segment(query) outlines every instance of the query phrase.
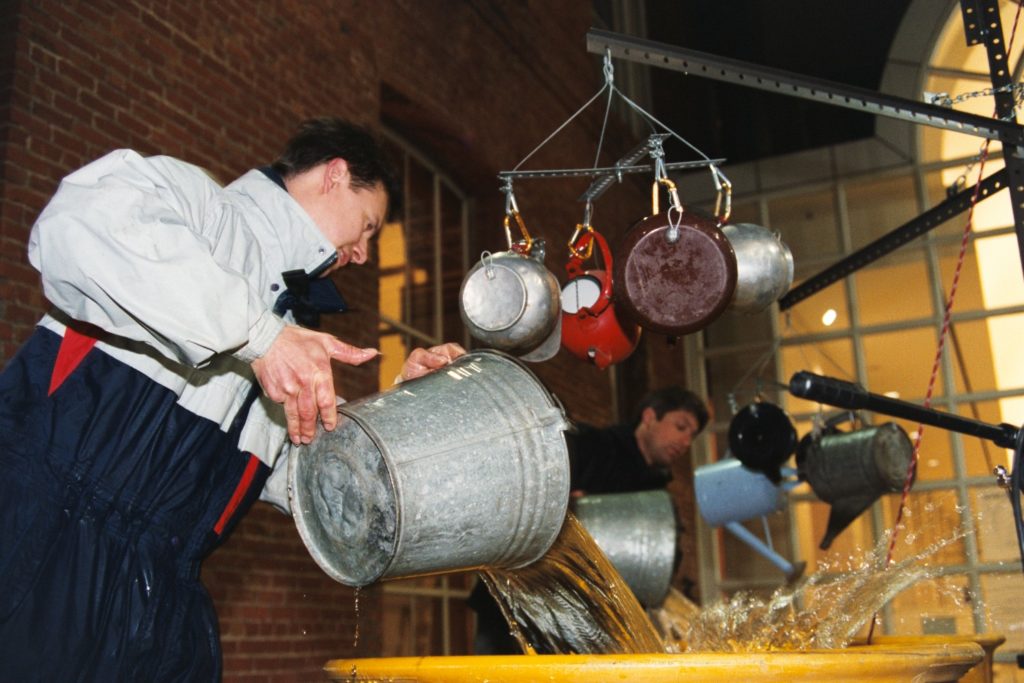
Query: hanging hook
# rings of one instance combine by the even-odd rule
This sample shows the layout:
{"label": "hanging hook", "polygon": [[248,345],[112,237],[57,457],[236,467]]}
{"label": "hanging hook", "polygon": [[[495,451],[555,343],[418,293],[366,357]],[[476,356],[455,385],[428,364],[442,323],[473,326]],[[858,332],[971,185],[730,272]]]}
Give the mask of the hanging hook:
{"label": "hanging hook", "polygon": [[501,190],[506,195],[505,210],[506,215],[510,216],[514,214],[518,214],[519,211],[512,186],[512,179],[506,175],[503,179]]}
{"label": "hanging hook", "polygon": [[610,48],[606,48],[603,63],[603,74],[606,86],[610,87],[614,87],[614,68],[612,64]]}
{"label": "hanging hook", "polygon": [[[732,184],[715,164],[710,164],[709,167],[712,173],[713,180],[717,193],[715,209],[715,215],[719,226],[726,223],[731,214],[731,202]],[[723,199],[724,201],[724,212],[723,209]]]}
{"label": "hanging hook", "polygon": [[663,135],[653,134],[648,137],[648,153],[654,164],[655,176],[655,180],[659,182],[667,178],[667,173],[664,160],[665,154],[663,147]]}

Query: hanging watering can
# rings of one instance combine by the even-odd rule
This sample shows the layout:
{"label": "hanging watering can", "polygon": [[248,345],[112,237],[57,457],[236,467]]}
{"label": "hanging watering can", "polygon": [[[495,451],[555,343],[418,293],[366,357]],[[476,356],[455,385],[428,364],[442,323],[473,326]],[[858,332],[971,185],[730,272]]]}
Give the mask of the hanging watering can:
{"label": "hanging watering can", "polygon": [[777,485],[781,480],[780,468],[790,457],[797,447],[797,434],[789,418],[782,409],[772,403],[760,401],[746,406],[733,417],[728,430],[728,442],[731,453],[748,468],[762,473]]}
{"label": "hanging watering can", "polygon": [[[560,339],[560,294],[558,280],[544,265],[544,245],[542,240],[531,240],[518,212],[512,212],[504,218],[509,251],[493,254],[485,253],[463,280],[460,291],[460,312],[462,320],[471,336],[489,347],[508,352],[530,361],[546,360],[557,353]],[[509,228],[510,216],[516,220],[525,239],[513,244]]]}
{"label": "hanging watering can", "polygon": [[[614,294],[623,311],[643,328],[671,336],[681,336],[704,328],[719,316],[730,303],[736,286],[737,266],[734,250],[715,222],[682,207],[673,183],[665,177],[654,184],[652,194],[653,214],[633,225],[618,247],[614,273]],[[659,184],[667,185],[672,202],[667,212],[659,213],[657,206]]]}
{"label": "hanging watering can", "polygon": [[697,467],[694,472],[694,488],[698,509],[707,523],[713,526],[722,526],[744,543],[774,565],[791,581],[799,577],[805,568],[805,562],[793,563],[776,552],[769,542],[763,541],[745,527],[743,521],[765,516],[782,509],[786,503],[783,487],[776,485],[763,474],[749,469],[736,458],[727,456],[717,462]]}
{"label": "hanging watering can", "polygon": [[[613,265],[611,253],[603,236],[588,226],[586,230],[578,225],[576,233],[584,232],[577,241],[575,234],[570,243],[571,258],[566,266],[570,279],[561,291],[562,346],[578,357],[594,364],[601,369],[625,359],[636,349],[640,335],[640,329],[635,323],[619,320],[612,298],[612,279],[610,271]],[[583,270],[583,261],[590,257],[595,240],[598,245],[608,270]]]}
{"label": "hanging watering can", "polygon": [[792,254],[776,231],[751,223],[726,224],[721,230],[734,250],[737,263],[737,277],[735,291],[729,306],[730,310],[753,314],[764,311],[788,291],[793,281],[794,269]]}
{"label": "hanging watering can", "polygon": [[568,452],[564,432],[570,425],[559,402],[521,362],[501,352],[480,349],[460,357],[446,367],[374,395],[340,405],[338,426],[331,432],[318,431],[316,438],[289,459],[288,481],[291,509],[299,534],[314,560],[329,576],[348,586],[363,586],[379,580],[489,567],[514,568],[537,561],[554,542],[564,522],[569,496]]}
{"label": "hanging watering can", "polygon": [[826,533],[820,545],[821,550],[829,548],[835,537],[885,493],[901,491],[906,481],[913,455],[913,446],[906,432],[898,425],[892,422],[847,433],[830,426],[819,435],[809,434],[802,439],[797,451],[797,468],[801,478],[806,480],[816,495],[831,506]]}

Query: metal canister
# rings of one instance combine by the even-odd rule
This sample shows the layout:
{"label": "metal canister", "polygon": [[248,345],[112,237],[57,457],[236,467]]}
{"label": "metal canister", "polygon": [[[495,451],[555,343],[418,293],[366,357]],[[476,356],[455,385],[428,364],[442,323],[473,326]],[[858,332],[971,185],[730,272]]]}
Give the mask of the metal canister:
{"label": "metal canister", "polygon": [[289,488],[292,513],[301,536],[313,558],[327,574],[345,585],[360,586],[379,580],[488,567],[512,568],[532,563],[546,552],[560,531],[568,504],[569,482],[568,454],[564,435],[569,423],[559,402],[522,363],[499,351],[477,351],[461,357],[445,368],[371,396],[339,406],[339,424],[333,432],[320,431],[311,445],[302,448],[289,462]]}
{"label": "metal canister", "polygon": [[668,592],[674,568],[677,538],[677,520],[670,496],[666,490],[654,490],[626,493],[585,495],[574,502],[574,512],[581,523],[623,578],[638,600],[646,607],[660,607]]}

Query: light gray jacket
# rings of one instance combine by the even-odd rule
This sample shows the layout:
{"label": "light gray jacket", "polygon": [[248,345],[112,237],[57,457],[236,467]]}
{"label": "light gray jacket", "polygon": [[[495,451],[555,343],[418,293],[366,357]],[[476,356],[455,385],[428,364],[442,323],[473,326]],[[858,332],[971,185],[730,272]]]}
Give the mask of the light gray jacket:
{"label": "light gray jacket", "polygon": [[[279,317],[271,309],[285,287],[280,273],[298,269],[313,273],[335,257],[335,251],[297,201],[261,172],[254,169],[223,189],[199,167],[165,156],[143,157],[131,150],[117,150],[67,176],[31,230],[28,259],[42,274],[44,293],[60,312],[44,316],[40,324],[63,335],[62,315],[96,325],[117,337],[98,343],[96,348],[147,374],[154,381],[178,393],[180,406],[227,429],[255,380],[249,363],[265,353],[291,316]],[[261,497],[287,510],[285,421],[283,408],[261,395],[249,414],[238,445],[275,469]]]}

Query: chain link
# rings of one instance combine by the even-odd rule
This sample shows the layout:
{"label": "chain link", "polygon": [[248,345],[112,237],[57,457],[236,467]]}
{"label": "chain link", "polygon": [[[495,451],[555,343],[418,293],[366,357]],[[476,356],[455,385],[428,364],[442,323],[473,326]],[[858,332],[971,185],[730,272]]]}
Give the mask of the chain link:
{"label": "chain link", "polygon": [[[964,93],[951,97],[946,93],[926,93],[926,101],[934,105],[949,107],[977,97],[987,97],[1006,92],[1013,92],[1013,106],[1008,115],[999,120],[1012,121],[1016,119],[1016,112],[1024,101],[1024,83],[1013,83],[996,88],[986,88],[981,90]],[[964,170],[947,189],[947,197],[951,197],[966,187],[967,178],[973,168],[981,159],[984,153],[987,140],[981,147],[978,154],[971,158]]]}

